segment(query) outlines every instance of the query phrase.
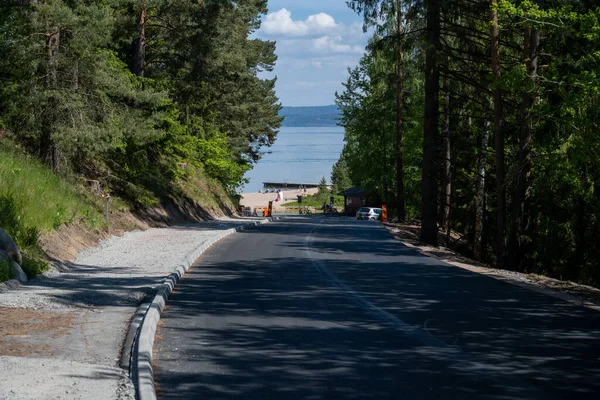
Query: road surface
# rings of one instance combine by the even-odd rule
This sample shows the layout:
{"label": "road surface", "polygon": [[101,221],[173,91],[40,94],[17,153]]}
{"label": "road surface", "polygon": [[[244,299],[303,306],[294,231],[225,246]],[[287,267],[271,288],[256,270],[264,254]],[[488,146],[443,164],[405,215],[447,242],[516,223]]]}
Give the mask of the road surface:
{"label": "road surface", "polygon": [[481,399],[600,399],[600,313],[428,258],[396,241],[376,222],[320,217],[304,218],[298,216],[236,233],[208,251],[180,282],[166,306],[155,342],[155,371],[159,398],[170,399]]}

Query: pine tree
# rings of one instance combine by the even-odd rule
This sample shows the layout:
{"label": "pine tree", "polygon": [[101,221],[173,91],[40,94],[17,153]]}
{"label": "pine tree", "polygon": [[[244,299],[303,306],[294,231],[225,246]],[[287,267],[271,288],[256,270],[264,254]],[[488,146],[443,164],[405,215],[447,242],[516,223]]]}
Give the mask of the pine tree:
{"label": "pine tree", "polygon": [[337,194],[348,189],[352,187],[352,183],[349,176],[348,166],[343,155],[341,155],[332,168],[331,178],[332,188],[332,193]]}

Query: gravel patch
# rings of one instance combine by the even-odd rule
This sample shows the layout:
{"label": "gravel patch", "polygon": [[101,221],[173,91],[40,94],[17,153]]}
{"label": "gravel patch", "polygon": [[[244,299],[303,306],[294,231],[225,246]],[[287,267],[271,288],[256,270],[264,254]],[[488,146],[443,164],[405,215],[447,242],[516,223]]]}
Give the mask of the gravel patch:
{"label": "gravel patch", "polygon": [[179,264],[185,260],[193,251],[220,231],[247,224],[248,220],[232,219],[224,219],[212,222],[180,225],[167,228],[155,228],[144,231],[129,232],[121,237],[112,237],[102,242],[98,247],[81,252],[75,261],[68,264],[66,271],[59,273],[54,270],[16,289],[0,292],[0,307],[47,308],[52,309],[82,307],[123,306],[135,306]]}
{"label": "gravel patch", "polygon": [[[0,293],[0,307],[5,309],[6,317],[19,320],[19,310],[28,309],[50,312],[74,311],[73,326],[68,329],[50,329],[35,335],[35,346],[44,346],[53,356],[40,365],[39,358],[0,357],[0,371],[27,371],[27,373],[0,373],[0,399],[34,399],[51,398],[72,399],[85,398],[126,399],[135,397],[131,382],[119,365],[122,347],[129,321],[143,298],[152,293],[178,265],[191,262],[197,249],[223,231],[245,225],[256,220],[225,218],[215,221],[129,232],[121,237],[111,237],[95,248],[81,252],[74,261],[20,286],[6,286]],[[39,383],[31,386],[31,376],[38,377]],[[13,336],[27,346],[27,338],[19,337]],[[51,392],[42,392],[47,385]],[[99,385],[95,390],[90,384]],[[11,332],[5,332],[10,340]],[[101,385],[105,390],[98,390]]]}
{"label": "gravel patch", "polygon": [[[14,379],[6,380],[2,379],[0,389],[0,400],[62,399],[133,399],[127,382],[126,372],[118,368],[101,365],[59,361],[48,358],[29,359],[17,357],[0,357],[0,375],[5,376],[12,376]],[[111,397],[109,393],[115,393]]]}

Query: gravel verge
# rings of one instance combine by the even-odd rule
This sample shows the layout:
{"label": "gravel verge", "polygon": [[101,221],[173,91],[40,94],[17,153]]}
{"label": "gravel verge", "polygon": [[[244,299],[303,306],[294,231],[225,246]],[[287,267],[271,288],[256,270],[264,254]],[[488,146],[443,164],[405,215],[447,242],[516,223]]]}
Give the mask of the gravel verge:
{"label": "gravel verge", "polygon": [[600,312],[600,289],[567,281],[562,281],[544,276],[494,268],[488,266],[467,258],[446,247],[432,247],[419,242],[415,233],[419,228],[414,225],[406,226],[398,224],[383,224],[390,234],[406,246],[413,248],[423,254],[443,261],[450,265],[494,278],[534,291],[566,301],[573,304]]}
{"label": "gravel verge", "polygon": [[[256,219],[225,219],[215,221],[130,232],[121,237],[113,237],[103,242],[97,247],[80,253],[76,259],[60,272],[55,270],[20,286],[6,286],[0,293],[0,305],[6,318],[17,320],[20,331],[31,327],[27,335],[5,332],[0,341],[0,373],[0,399],[123,399],[134,398],[133,386],[121,367],[121,353],[128,326],[143,299],[155,294],[166,276],[170,274],[176,266],[191,262],[198,249],[230,229],[256,222]],[[44,329],[39,329],[39,312],[60,315],[66,322],[52,325],[52,319],[45,321]],[[34,377],[40,379],[39,384],[31,385]]]}

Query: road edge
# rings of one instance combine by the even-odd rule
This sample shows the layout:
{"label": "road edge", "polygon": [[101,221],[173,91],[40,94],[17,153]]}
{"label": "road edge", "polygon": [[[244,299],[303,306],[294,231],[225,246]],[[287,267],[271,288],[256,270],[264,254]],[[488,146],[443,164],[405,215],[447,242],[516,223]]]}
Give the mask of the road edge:
{"label": "road edge", "polygon": [[589,302],[584,299],[569,293],[562,292],[553,288],[532,283],[528,281],[522,281],[515,278],[497,273],[494,269],[483,266],[476,265],[476,262],[470,263],[460,261],[456,261],[443,256],[436,255],[422,248],[418,245],[394,236],[388,227],[384,226],[384,228],[392,238],[407,247],[413,249],[423,255],[429,257],[434,258],[452,266],[501,281],[535,292],[549,296],[569,303],[574,305],[598,312],[600,312],[600,307],[596,304]]}
{"label": "road edge", "polygon": [[129,370],[129,375],[133,382],[136,393],[136,398],[142,400],[156,400],[156,393],[152,361],[152,354],[155,334],[161,314],[169,296],[178,282],[185,273],[206,250],[224,238],[234,233],[241,231],[250,226],[255,226],[267,223],[276,218],[267,218],[262,220],[251,222],[245,225],[223,231],[188,254],[184,263],[177,266],[158,288],[155,295],[143,301],[132,318],[123,349],[121,365],[124,369]]}

